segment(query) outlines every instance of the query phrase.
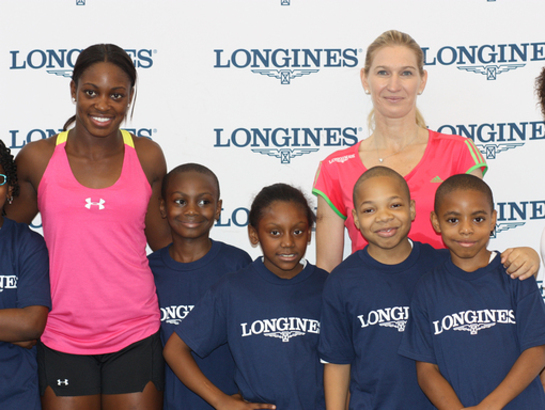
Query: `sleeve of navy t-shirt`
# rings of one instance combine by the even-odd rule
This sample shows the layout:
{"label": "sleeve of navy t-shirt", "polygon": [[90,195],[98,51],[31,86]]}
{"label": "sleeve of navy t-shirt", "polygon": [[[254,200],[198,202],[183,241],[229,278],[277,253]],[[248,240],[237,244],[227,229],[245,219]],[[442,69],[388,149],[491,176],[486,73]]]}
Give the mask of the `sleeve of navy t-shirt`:
{"label": "sleeve of navy t-shirt", "polygon": [[18,252],[18,260],[15,262],[18,264],[17,299],[17,308],[23,308],[34,305],[44,306],[51,308],[49,277],[49,263],[48,252],[43,239],[40,235],[27,228],[21,232],[21,241],[17,244],[21,247],[15,251]]}
{"label": "sleeve of navy t-shirt", "polygon": [[336,273],[332,273],[325,283],[322,306],[321,326],[318,351],[322,360],[329,363],[342,364],[351,364],[355,356],[352,340],[352,333],[349,318],[345,310],[343,299],[341,282],[340,278]]}
{"label": "sleeve of navy t-shirt", "polygon": [[400,347],[398,353],[403,356],[414,360],[436,364],[437,362],[433,345],[433,337],[429,325],[428,312],[426,307],[427,293],[427,289],[424,284],[426,275],[418,282],[410,304],[410,314],[405,329]]}
{"label": "sleeve of navy t-shirt", "polygon": [[227,325],[224,299],[227,286],[226,280],[230,275],[229,273],[208,290],[200,301],[195,306],[191,312],[177,328],[175,331],[178,335],[199,357],[204,358],[217,347],[227,342]]}
{"label": "sleeve of navy t-shirt", "polygon": [[514,282],[517,286],[518,300],[515,315],[517,326],[517,330],[521,351],[523,351],[529,348],[545,344],[545,304],[541,295],[534,277],[522,281]]}

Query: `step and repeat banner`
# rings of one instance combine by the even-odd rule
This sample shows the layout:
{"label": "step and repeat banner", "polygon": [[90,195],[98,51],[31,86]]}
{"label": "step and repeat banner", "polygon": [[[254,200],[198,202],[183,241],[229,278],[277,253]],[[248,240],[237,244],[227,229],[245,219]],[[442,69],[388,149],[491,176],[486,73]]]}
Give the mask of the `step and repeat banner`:
{"label": "step and repeat banner", "polygon": [[[338,149],[345,148],[368,136],[367,117],[372,103],[361,87],[359,74],[367,47],[380,33],[393,28],[411,34],[424,50],[429,84],[417,103],[431,129],[472,138],[490,165],[485,179],[494,191],[498,215],[497,228],[490,246],[495,249],[525,245],[538,249],[545,222],[545,126],[534,92],[534,81],[545,63],[544,0],[358,0],[114,0],[3,0],[0,4],[0,137],[16,154],[26,143],[55,135],[75,110],[69,93],[70,72],[81,49],[96,43],[114,43],[125,49],[133,59],[139,75],[134,115],[124,127],[139,136],[148,137],[162,145],[170,169],[184,162],[196,162],[208,166],[219,176],[224,208],[211,236],[238,246],[257,256],[260,250],[252,248],[247,238],[248,209],[254,196],[263,186],[282,181],[300,187],[314,203],[310,189],[319,161]],[[316,255],[311,245],[307,258],[313,262]],[[40,231],[40,216],[32,224]]]}

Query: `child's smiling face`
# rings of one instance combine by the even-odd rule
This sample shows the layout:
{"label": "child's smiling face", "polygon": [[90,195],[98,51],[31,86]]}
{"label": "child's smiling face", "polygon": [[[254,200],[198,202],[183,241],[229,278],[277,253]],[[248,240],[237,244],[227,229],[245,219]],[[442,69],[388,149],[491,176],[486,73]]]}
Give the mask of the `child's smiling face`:
{"label": "child's smiling face", "polygon": [[218,192],[216,183],[212,176],[194,171],[188,171],[180,173],[176,173],[170,176],[165,197],[161,202],[160,207],[162,216],[168,220],[173,237],[177,236],[184,239],[208,238],[209,232],[220,214],[222,202],[218,198]]}
{"label": "child's smiling face", "polygon": [[369,254],[380,262],[388,264],[396,264],[402,262],[410,252],[410,245],[407,239],[411,224],[415,217],[414,201],[410,200],[407,191],[398,180],[390,176],[374,176],[359,184],[355,197],[355,208],[353,213],[356,226],[369,243],[368,250]]}
{"label": "child's smiling face", "polygon": [[268,208],[264,209],[256,228],[248,225],[250,240],[254,245],[260,244],[263,252],[264,264],[268,269],[280,278],[291,279],[302,270],[302,266],[299,262],[304,256],[311,237],[311,229],[305,209],[299,204],[289,201],[274,201]]}
{"label": "child's smiling face", "polygon": [[432,222],[436,231],[440,233],[445,244],[449,249],[454,264],[464,270],[470,272],[487,265],[490,253],[486,248],[489,240],[490,234],[495,229],[496,219],[496,212],[491,206],[490,201],[484,193],[471,189],[457,189],[444,195],[436,211],[432,213]]}

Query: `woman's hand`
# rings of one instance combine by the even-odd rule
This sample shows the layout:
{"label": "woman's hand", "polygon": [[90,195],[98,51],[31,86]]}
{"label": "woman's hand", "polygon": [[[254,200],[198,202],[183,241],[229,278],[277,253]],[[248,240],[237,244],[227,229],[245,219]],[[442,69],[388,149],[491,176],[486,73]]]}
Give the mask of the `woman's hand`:
{"label": "woman's hand", "polygon": [[515,248],[510,248],[504,251],[501,255],[501,262],[507,270],[507,272],[513,279],[517,278],[520,280],[524,280],[532,276],[536,276],[540,266],[540,260],[539,256],[535,250],[529,247],[519,247]]}

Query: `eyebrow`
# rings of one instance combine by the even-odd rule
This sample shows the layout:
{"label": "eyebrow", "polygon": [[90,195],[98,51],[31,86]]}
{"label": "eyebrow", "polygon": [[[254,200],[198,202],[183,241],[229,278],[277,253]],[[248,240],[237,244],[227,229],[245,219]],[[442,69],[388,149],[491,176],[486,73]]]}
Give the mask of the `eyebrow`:
{"label": "eyebrow", "polygon": [[[200,192],[196,194],[196,196],[211,195],[213,196],[215,194],[212,192],[207,191],[203,192]],[[183,196],[188,196],[191,194],[185,193],[186,192],[176,190],[171,193],[171,195],[176,194],[185,195]]]}
{"label": "eyebrow", "polygon": [[[398,199],[402,199],[402,196],[398,195],[396,195],[387,198],[387,201],[390,201]],[[367,204],[373,204],[377,201],[375,200],[368,200],[360,203],[359,206],[361,206]]]}
{"label": "eyebrow", "polygon": [[[406,65],[408,66],[403,66],[399,68],[402,69],[408,69],[408,68],[412,69],[416,69],[416,67],[411,65]],[[391,66],[383,65],[378,65],[380,66],[376,66],[375,69],[382,68],[392,68]]]}
{"label": "eyebrow", "polygon": [[[443,216],[458,216],[462,214],[461,212],[452,211],[448,211],[444,213]],[[471,216],[482,215],[482,214],[487,215],[487,214],[486,210],[478,210],[471,213]]]}
{"label": "eyebrow", "polygon": [[[93,83],[87,82],[88,83],[83,83],[83,86],[91,86],[97,88],[99,88],[100,87]],[[122,86],[117,86],[119,87],[115,87],[111,88],[111,90],[115,90],[120,89],[125,90],[126,88]]]}

